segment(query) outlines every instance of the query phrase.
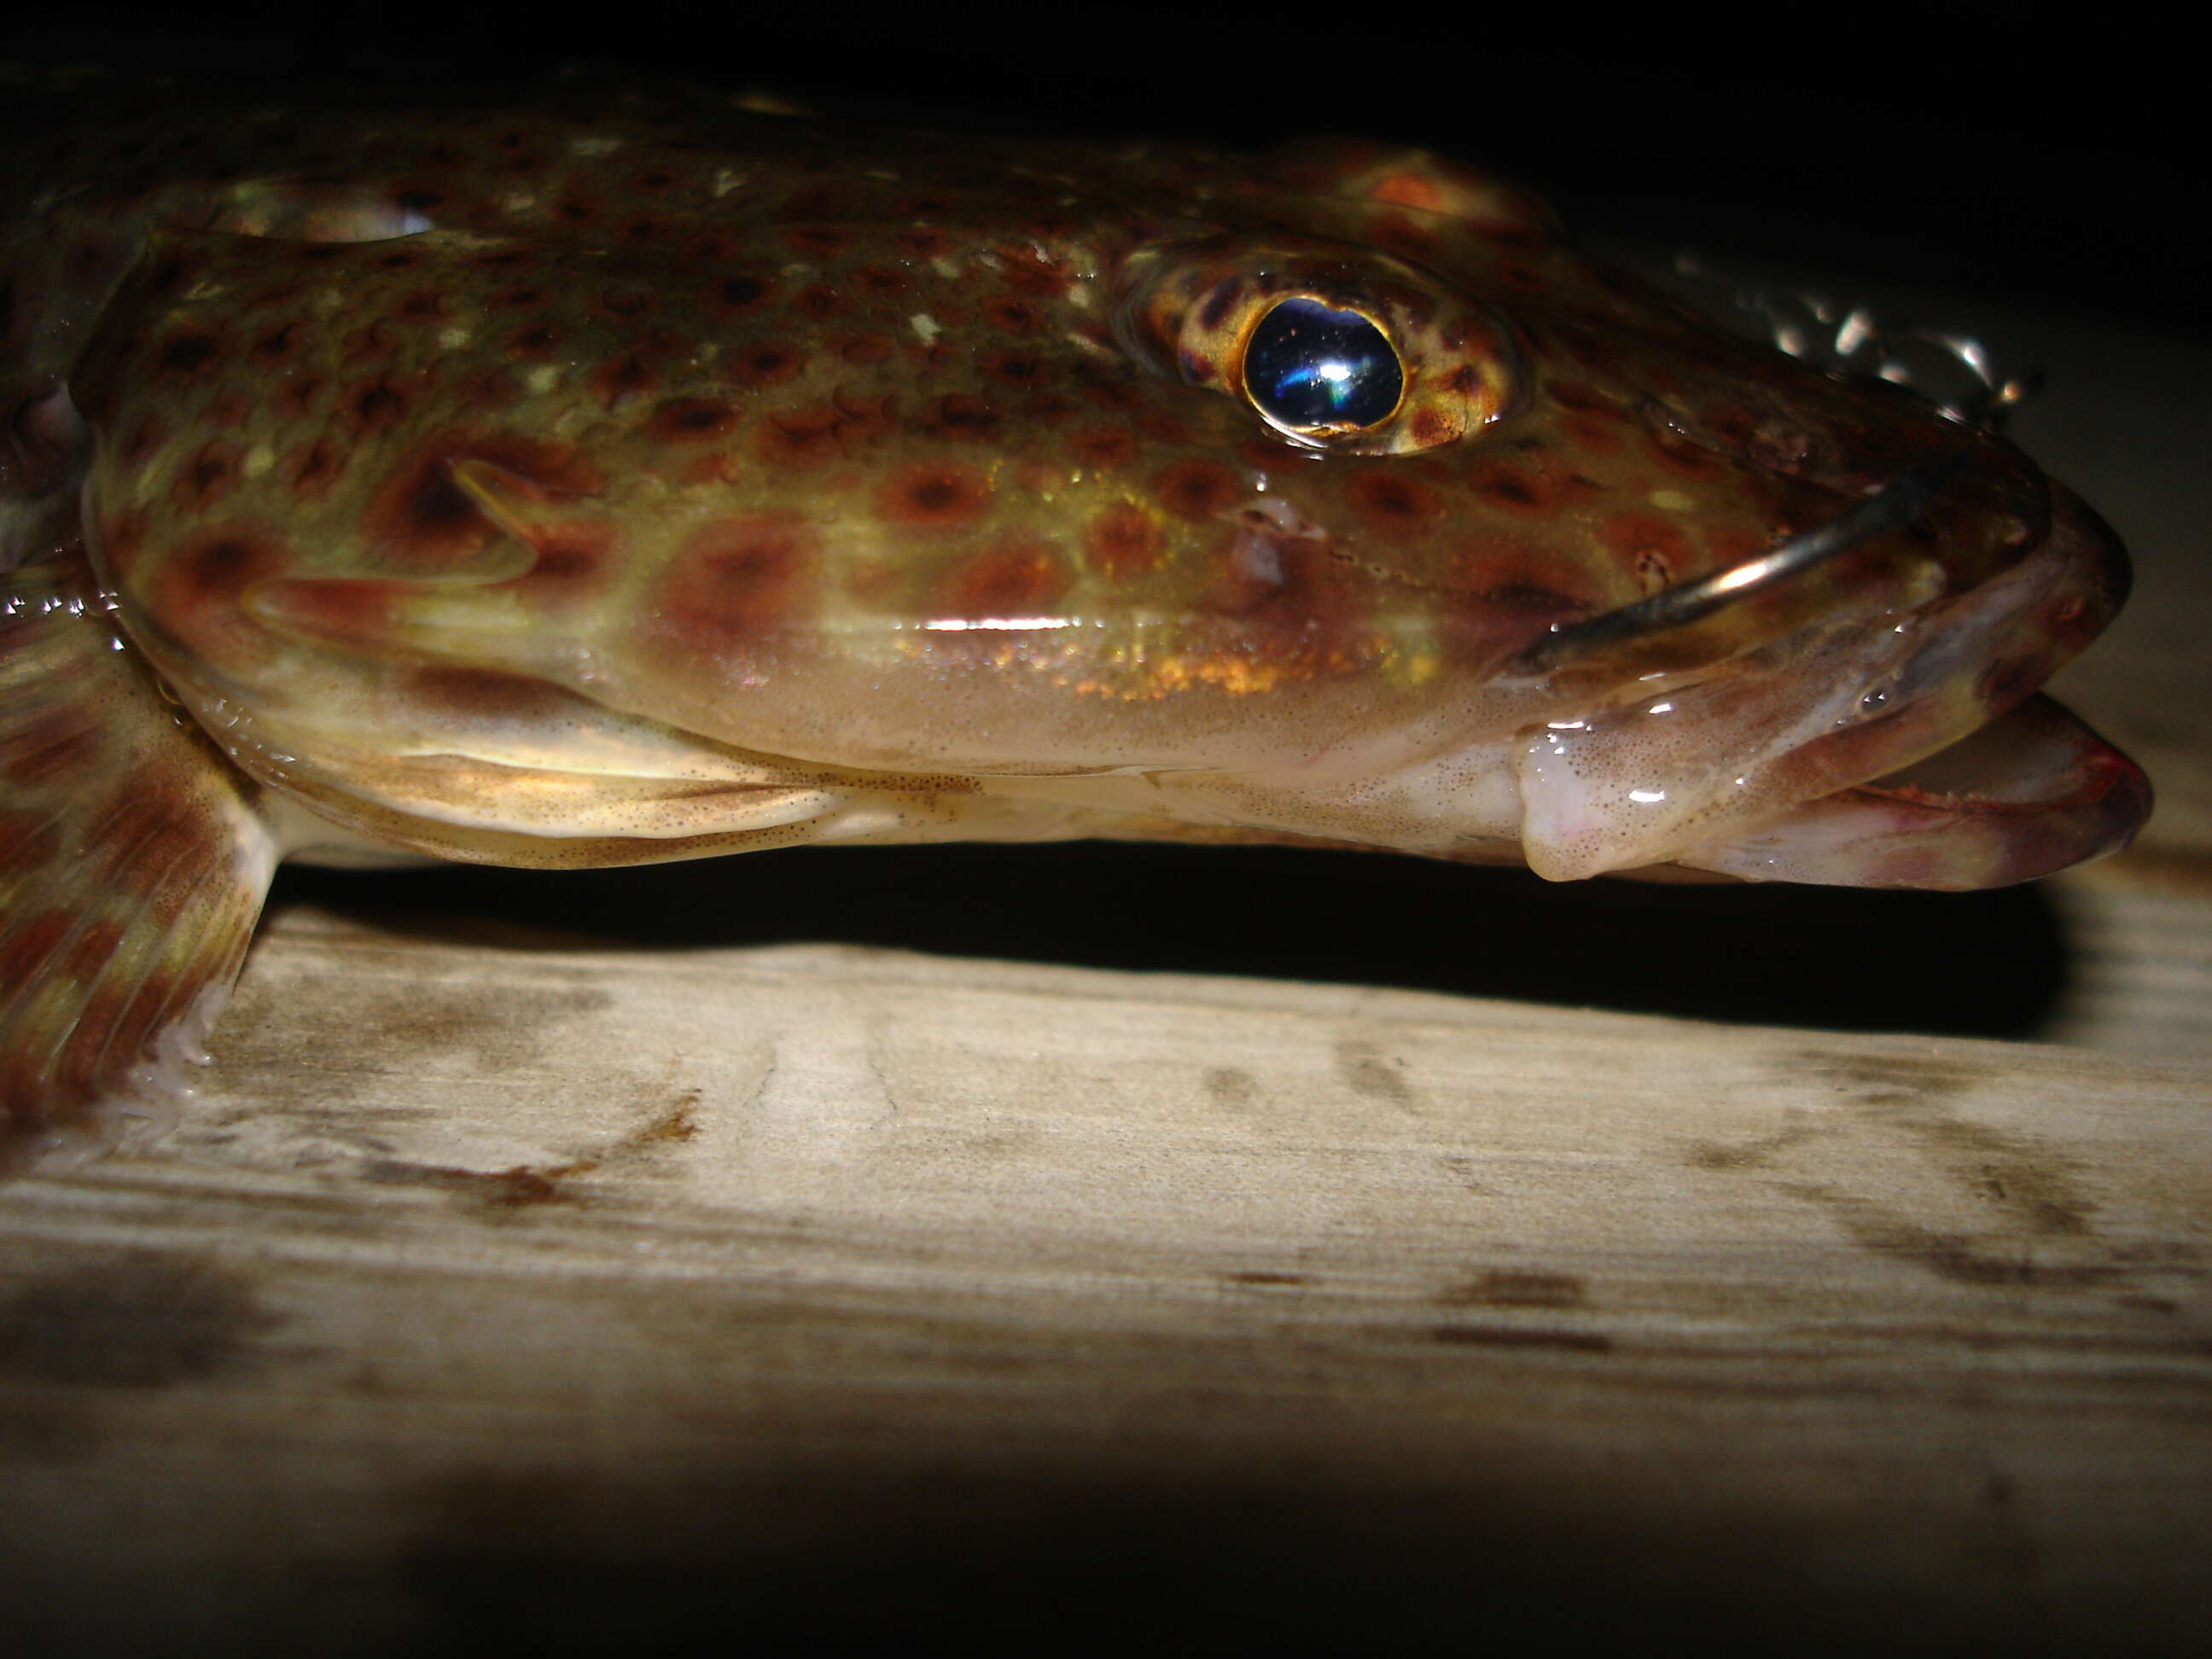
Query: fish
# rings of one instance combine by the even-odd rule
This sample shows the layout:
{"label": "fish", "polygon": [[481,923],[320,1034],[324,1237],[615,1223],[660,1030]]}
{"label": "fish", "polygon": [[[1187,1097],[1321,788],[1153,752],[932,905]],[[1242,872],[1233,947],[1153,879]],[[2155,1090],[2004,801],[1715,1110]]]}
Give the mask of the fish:
{"label": "fish", "polygon": [[100,84],[23,88],[0,243],[0,1164],[67,1163],[173,1121],[283,859],[418,858],[574,869],[817,844],[1115,838],[1383,849],[1573,880],[1609,872],[1962,890],[2033,878],[2124,845],[2150,807],[2142,770],[2038,689],[2112,621],[2128,590],[2125,552],[2095,514],[2002,438],[1893,384],[1832,373],[1740,336],[1578,246],[1528,190],[1473,164],[1377,141],[1310,140],[1252,155],[1147,142],[1001,141],[821,121],[714,90],[555,86],[525,97],[219,99]]}

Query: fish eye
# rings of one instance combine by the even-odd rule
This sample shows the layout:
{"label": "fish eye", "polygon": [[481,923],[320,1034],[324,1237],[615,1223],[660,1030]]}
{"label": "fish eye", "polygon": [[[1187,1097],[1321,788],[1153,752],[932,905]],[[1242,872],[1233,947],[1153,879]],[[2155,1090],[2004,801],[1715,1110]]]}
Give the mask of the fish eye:
{"label": "fish eye", "polygon": [[1293,296],[1278,302],[1253,328],[1243,353],[1242,379],[1246,398],[1269,423],[1294,434],[1310,436],[1370,430],[1390,420],[1403,401],[1407,375],[1394,343],[1373,319],[1360,312],[1336,309],[1313,297]]}

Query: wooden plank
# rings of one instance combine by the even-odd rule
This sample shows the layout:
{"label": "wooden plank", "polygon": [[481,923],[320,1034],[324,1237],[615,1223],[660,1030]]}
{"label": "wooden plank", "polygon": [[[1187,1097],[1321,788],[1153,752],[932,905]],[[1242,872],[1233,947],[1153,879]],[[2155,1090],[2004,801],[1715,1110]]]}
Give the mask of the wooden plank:
{"label": "wooden plank", "polygon": [[1080,1615],[1103,1646],[1170,1633],[1204,1647],[1486,1635],[1796,1632],[1809,1645],[2184,1639],[2196,1614],[2212,1495],[2212,1067],[2047,1046],[1744,1029],[1363,988],[1096,972],[814,946],[657,954],[404,936],[357,919],[295,909],[257,950],[205,1096],[173,1137],[142,1152],[0,1194],[0,1536],[11,1627],[69,1646],[248,1641],[347,1652],[481,1631],[565,1648],[611,1626],[663,1635],[709,1616],[780,1640],[884,1638],[925,1616],[1007,1644]]}

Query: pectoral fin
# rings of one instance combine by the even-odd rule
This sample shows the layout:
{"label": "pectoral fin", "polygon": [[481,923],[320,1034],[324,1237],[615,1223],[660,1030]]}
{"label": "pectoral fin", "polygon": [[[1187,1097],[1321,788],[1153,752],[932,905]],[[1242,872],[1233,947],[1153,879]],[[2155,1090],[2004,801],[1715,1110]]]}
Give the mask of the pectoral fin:
{"label": "pectoral fin", "polygon": [[240,968],[277,854],[255,805],[255,790],[165,698],[133,653],[124,647],[80,558],[71,552],[0,577],[0,1172],[108,1146],[141,1121],[159,1125],[173,1114],[199,1043]]}

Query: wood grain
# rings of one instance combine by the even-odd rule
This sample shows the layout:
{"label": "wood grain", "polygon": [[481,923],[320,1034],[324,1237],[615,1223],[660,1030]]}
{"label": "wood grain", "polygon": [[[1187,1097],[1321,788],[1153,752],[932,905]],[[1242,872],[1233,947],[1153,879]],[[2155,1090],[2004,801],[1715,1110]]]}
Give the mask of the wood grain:
{"label": "wood grain", "polygon": [[650,954],[408,938],[361,921],[295,910],[259,945],[204,1098],[167,1142],[0,1198],[1,1553],[19,1627],[76,1638],[355,1651],[493,1630],[563,1648],[617,1620],[653,1638],[709,1618],[793,1638],[887,1639],[927,1617],[988,1643],[1051,1629],[1101,1648],[1180,1632],[1206,1650],[1483,1634],[1811,1632],[1811,1644],[2184,1638],[2212,1521],[2211,1068],[2058,1047],[1742,1029],[1357,988],[1093,972],[817,947]]}

